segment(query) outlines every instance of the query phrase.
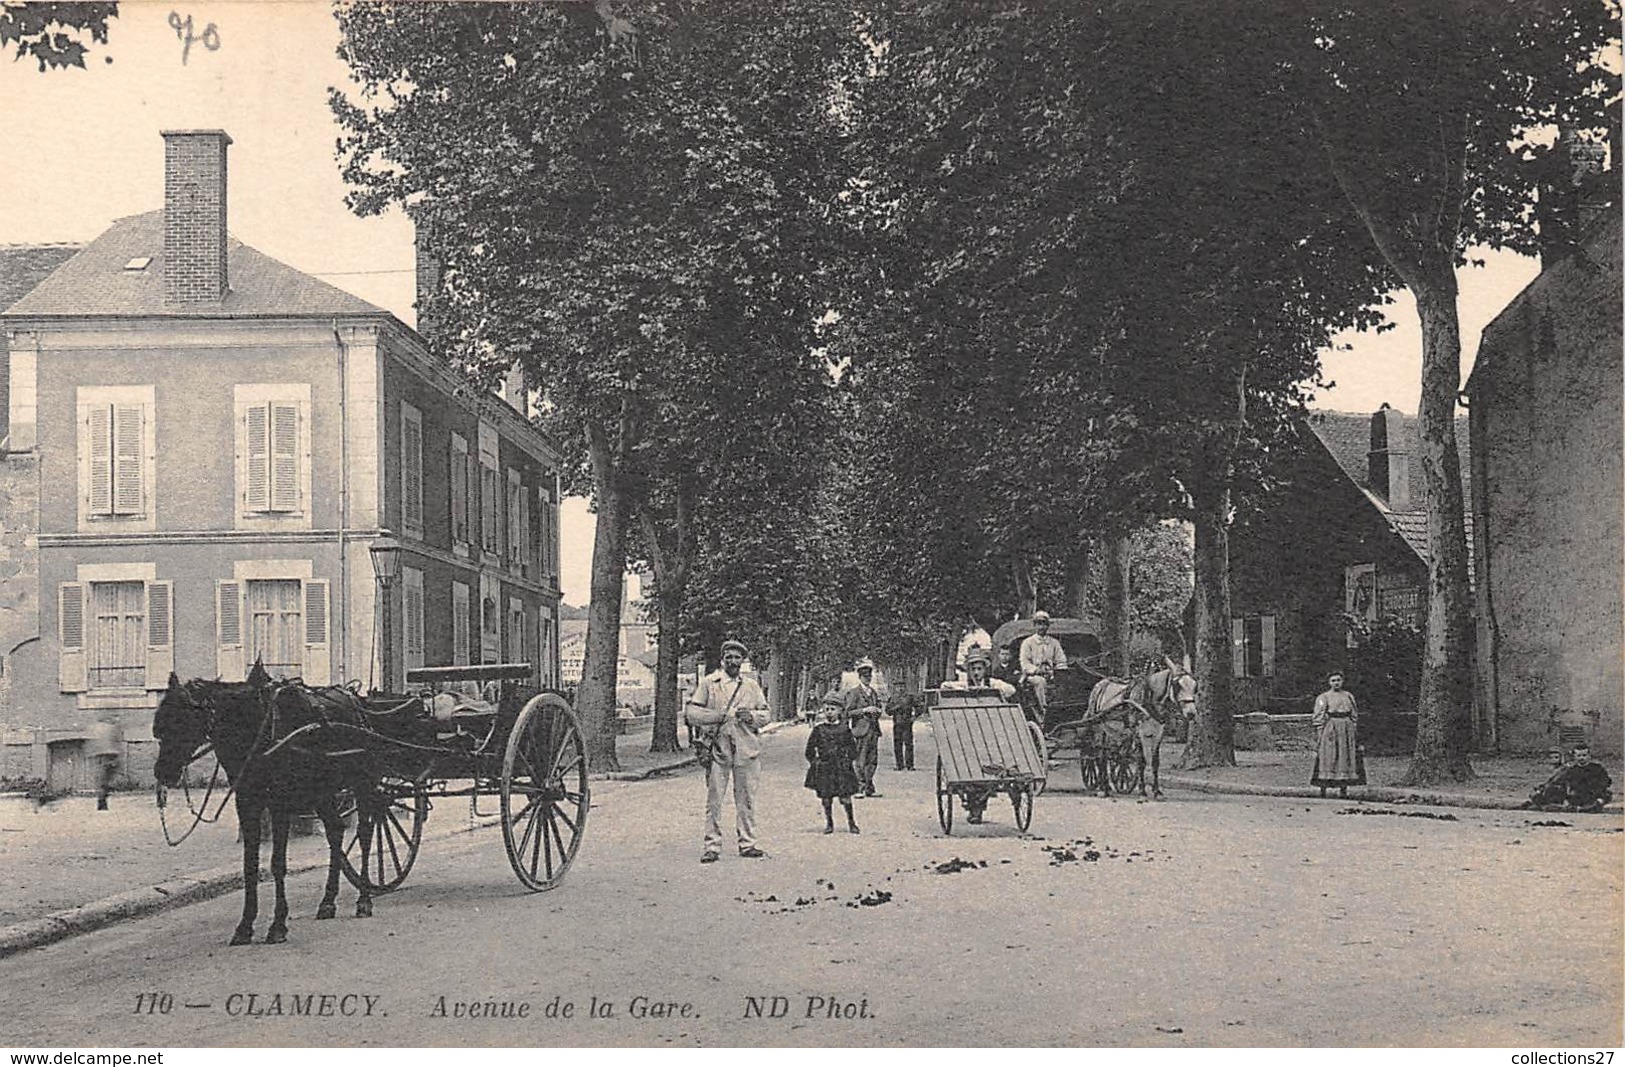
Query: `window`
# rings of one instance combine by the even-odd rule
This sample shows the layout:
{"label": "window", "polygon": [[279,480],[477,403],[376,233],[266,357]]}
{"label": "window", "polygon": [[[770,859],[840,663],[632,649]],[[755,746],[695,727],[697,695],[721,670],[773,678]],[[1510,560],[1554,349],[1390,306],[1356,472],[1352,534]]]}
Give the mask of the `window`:
{"label": "window", "polygon": [[405,402],[401,403],[401,519],[403,530],[407,535],[421,540],[424,535],[422,445],[423,441],[422,416],[418,409]]}
{"label": "window", "polygon": [[164,689],[173,663],[172,583],[133,576],[152,573],[151,564],[115,564],[81,568],[81,575],[94,574],[93,580],[63,583],[59,586],[58,633],[60,652],[60,690],[83,693],[101,690]]}
{"label": "window", "polygon": [[542,685],[555,688],[559,686],[556,658],[554,654],[555,644],[554,632],[556,624],[550,609],[544,606],[539,621],[539,647],[540,681]]}
{"label": "window", "polygon": [[503,490],[498,461],[498,435],[494,426],[483,422],[478,427],[480,511],[480,542],[483,553],[495,560],[501,559],[501,514]]}
{"label": "window", "polygon": [[425,628],[423,571],[407,567],[402,569],[402,596],[404,638],[403,645],[404,665],[407,670],[423,667],[425,663]]}
{"label": "window", "polygon": [[1272,677],[1275,672],[1275,617],[1271,615],[1232,618],[1232,675],[1239,678]]}
{"label": "window", "polygon": [[303,674],[304,650],[304,626],[301,581],[294,580],[251,580],[245,583],[246,617],[249,626],[245,654],[247,663],[260,662],[274,678],[298,677]]}
{"label": "window", "polygon": [[527,540],[524,535],[524,496],[519,472],[510,467],[507,471],[506,511],[507,529],[507,558],[509,569],[521,573]]}
{"label": "window", "polygon": [[453,664],[466,664],[470,662],[471,649],[470,588],[466,583],[452,582]]}
{"label": "window", "polygon": [[290,518],[299,520],[295,525],[309,527],[310,473],[310,385],[298,383],[240,384],[234,387],[234,403],[239,527],[257,528],[287,523]]}
{"label": "window", "polygon": [[81,526],[110,521],[139,524],[139,528],[151,529],[155,461],[154,394],[153,386],[126,386],[118,387],[81,387],[78,391],[80,511]]}
{"label": "window", "polygon": [[216,582],[217,675],[225,681],[241,681],[256,658],[274,678],[300,677],[310,685],[328,685],[331,672],[329,581],[307,577],[310,567],[309,561],[273,560],[235,562],[235,578]]}
{"label": "window", "polygon": [[527,650],[525,646],[526,626],[526,614],[523,603],[516,599],[510,599],[508,607],[508,622],[505,661],[512,663],[526,662]]}
{"label": "window", "polygon": [[552,540],[552,517],[550,493],[546,488],[538,488],[536,500],[535,542],[533,549],[540,575],[556,575],[552,562],[551,544]]}
{"label": "window", "polygon": [[449,501],[452,547],[466,552],[470,541],[469,453],[467,441],[460,435],[453,433],[451,437],[449,465]]}

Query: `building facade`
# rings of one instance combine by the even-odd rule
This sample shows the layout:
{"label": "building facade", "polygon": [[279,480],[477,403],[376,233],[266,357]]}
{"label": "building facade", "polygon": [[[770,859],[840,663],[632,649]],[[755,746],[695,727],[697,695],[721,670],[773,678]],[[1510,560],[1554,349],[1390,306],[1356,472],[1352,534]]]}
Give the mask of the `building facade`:
{"label": "building facade", "polygon": [[[72,742],[100,714],[122,718],[128,737],[144,735],[168,675],[238,679],[258,659],[274,674],[318,684],[380,684],[386,653],[397,688],[412,666],[505,661],[531,662],[537,684],[558,685],[558,454],[526,416],[431,359],[421,338],[386,312],[264,256],[226,235],[228,136],[219,131],[166,132],[164,210],[120,220],[7,310],[12,464],[36,485],[38,601],[32,631],[5,635],[12,719],[46,731],[48,742]],[[387,531],[402,545],[400,577],[381,599],[369,551]],[[381,648],[381,612],[390,611],[393,649]]]}
{"label": "building facade", "polygon": [[1625,364],[1621,336],[1621,224],[1617,212],[1587,228],[1574,252],[1552,264],[1486,328],[1467,390],[1475,446],[1471,504],[1474,518],[1476,594],[1480,649],[1476,676],[1497,749],[1541,752],[1557,742],[1562,721],[1571,718],[1601,751],[1618,757],[1625,732],[1625,650],[1625,560],[1625,466],[1620,450],[1625,434]]}

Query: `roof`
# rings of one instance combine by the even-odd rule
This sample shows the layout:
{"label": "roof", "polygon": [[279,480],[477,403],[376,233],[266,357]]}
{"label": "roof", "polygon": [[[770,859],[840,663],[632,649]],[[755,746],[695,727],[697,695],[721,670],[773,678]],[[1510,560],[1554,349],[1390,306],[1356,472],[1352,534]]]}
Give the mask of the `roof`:
{"label": "roof", "polygon": [[47,244],[43,245],[0,245],[0,313],[26,295],[63,263],[80,250],[81,246],[64,244]]}
{"label": "roof", "polygon": [[[1058,639],[1065,637],[1081,637],[1098,638],[1097,627],[1087,620],[1063,617],[1051,618],[1049,635]],[[993,648],[1002,648],[1012,642],[1037,632],[1031,618],[1012,620],[999,626],[992,637]]]}
{"label": "roof", "polygon": [[[119,220],[4,311],[7,316],[28,317],[161,316],[167,317],[388,315],[386,311],[271,258],[228,236],[228,276],[230,289],[223,301],[178,307],[165,306],[163,295],[163,212],[155,211]],[[148,256],[152,260],[143,270],[125,270],[126,263]]]}
{"label": "roof", "polygon": [[[1336,412],[1313,412],[1306,420],[1308,426],[1344,472],[1366,495],[1392,528],[1425,563],[1428,559],[1426,510],[1419,506],[1404,512],[1393,512],[1371,486],[1368,465],[1371,415]],[[1467,416],[1457,416],[1455,424],[1464,499],[1468,496],[1471,465],[1469,430]],[[1390,443],[1392,450],[1414,455],[1419,452],[1418,418],[1401,413],[1398,438]],[[1412,501],[1420,506],[1423,491],[1419,466],[1412,466]],[[1466,522],[1469,553],[1472,545],[1472,517],[1469,509],[1463,514]]]}

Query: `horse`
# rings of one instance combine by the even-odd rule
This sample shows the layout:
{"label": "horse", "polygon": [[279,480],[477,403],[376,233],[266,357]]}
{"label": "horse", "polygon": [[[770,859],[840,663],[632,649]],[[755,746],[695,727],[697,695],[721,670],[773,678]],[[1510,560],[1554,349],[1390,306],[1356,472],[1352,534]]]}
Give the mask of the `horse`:
{"label": "horse", "polygon": [[[1092,688],[1084,722],[1093,755],[1085,754],[1084,760],[1093,759],[1101,796],[1111,796],[1108,755],[1129,755],[1135,762],[1137,788],[1142,796],[1146,796],[1146,766],[1149,761],[1152,770],[1151,795],[1160,799],[1160,748],[1171,711],[1179,711],[1189,721],[1194,719],[1198,687],[1192,674],[1165,656],[1163,669],[1148,672],[1131,681],[1104,678]],[[1130,753],[1124,751],[1125,732],[1135,740]]]}
{"label": "horse", "polygon": [[[268,945],[286,942],[289,911],[285,891],[288,836],[294,815],[314,809],[323,825],[330,850],[325,892],[315,918],[333,919],[344,847],[344,824],[338,800],[346,790],[356,799],[363,870],[377,795],[378,775],[366,760],[340,758],[282,743],[294,731],[333,721],[362,726],[360,705],[348,709],[339,701],[312,702],[301,684],[275,685],[258,662],[244,683],[196,679],[183,683],[172,673],[154,716],[153,732],[159,743],[154,777],[166,789],[178,785],[187,765],[212,747],[234,790],[243,846],[244,902],[242,915],[229,944],[251,944],[257,912],[262,812],[270,811],[272,835],[271,869],[275,884],[275,912],[265,940]],[[355,916],[370,917],[373,912],[371,892],[360,884]]]}

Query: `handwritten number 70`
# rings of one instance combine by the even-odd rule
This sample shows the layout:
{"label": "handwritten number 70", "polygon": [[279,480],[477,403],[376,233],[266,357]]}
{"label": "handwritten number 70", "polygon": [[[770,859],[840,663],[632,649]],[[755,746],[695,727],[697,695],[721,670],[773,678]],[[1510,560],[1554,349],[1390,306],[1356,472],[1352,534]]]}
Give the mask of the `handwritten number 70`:
{"label": "handwritten number 70", "polygon": [[168,23],[183,45],[182,59],[184,66],[187,62],[192,45],[197,41],[210,51],[218,51],[221,46],[221,40],[216,26],[212,23],[207,24],[199,35],[195,34],[193,17],[189,14],[183,18],[176,12],[172,11],[168,18]]}

